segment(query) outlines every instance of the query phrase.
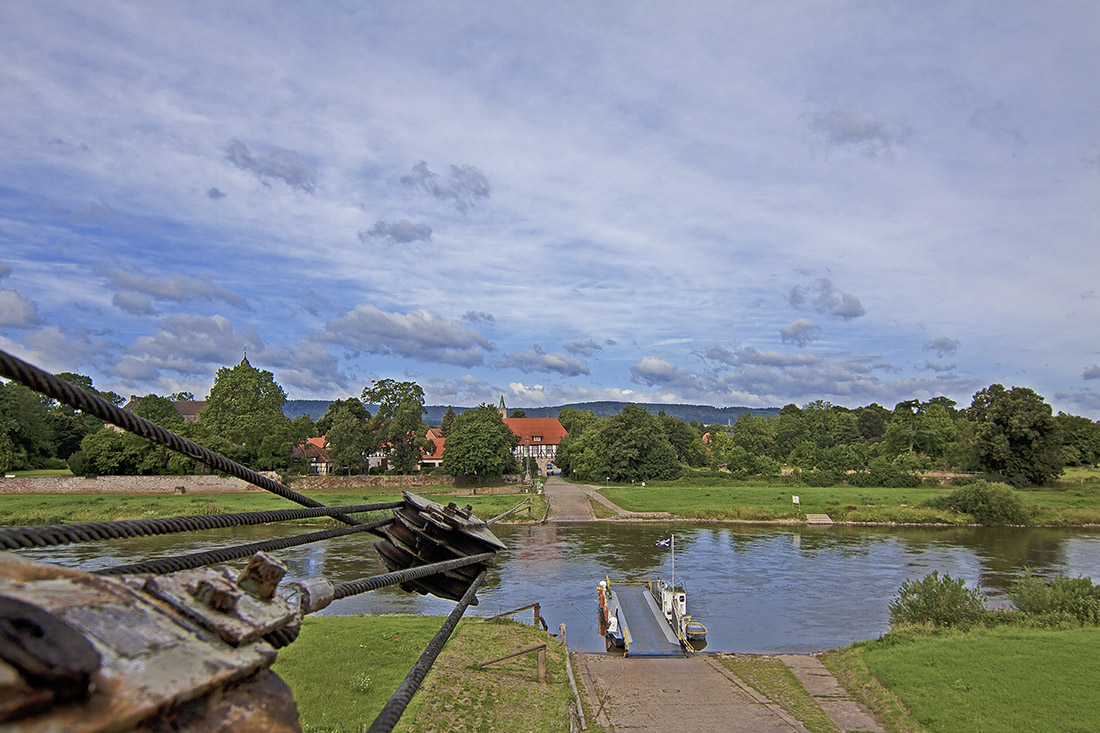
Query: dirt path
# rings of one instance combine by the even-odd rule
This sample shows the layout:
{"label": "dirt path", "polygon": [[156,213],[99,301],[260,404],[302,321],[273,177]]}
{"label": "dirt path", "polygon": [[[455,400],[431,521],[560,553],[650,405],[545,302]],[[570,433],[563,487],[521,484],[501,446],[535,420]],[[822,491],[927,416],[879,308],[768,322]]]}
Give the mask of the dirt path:
{"label": "dirt path", "polygon": [[560,476],[549,476],[544,487],[545,495],[550,506],[550,521],[595,521],[595,517],[589,499],[596,501],[615,512],[618,518],[656,519],[673,517],[667,512],[632,512],[621,508],[599,493],[599,486],[576,484],[564,481]]}
{"label": "dirt path", "polygon": [[581,675],[592,707],[597,711],[596,724],[616,730],[743,731],[762,733],[808,731],[804,726],[772,703],[702,656],[680,659],[647,659],[595,654],[578,654]]}

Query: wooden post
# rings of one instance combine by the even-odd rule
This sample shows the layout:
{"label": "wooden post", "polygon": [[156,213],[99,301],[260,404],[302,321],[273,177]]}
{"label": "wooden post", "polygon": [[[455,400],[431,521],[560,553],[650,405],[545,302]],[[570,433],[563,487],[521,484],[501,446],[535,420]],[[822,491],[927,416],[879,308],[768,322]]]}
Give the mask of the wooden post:
{"label": "wooden post", "polygon": [[540,624],[540,604],[536,602],[533,606],[533,626],[537,629]]}
{"label": "wooden post", "polygon": [[541,684],[546,682],[546,648],[544,644],[538,651],[537,656],[537,662],[538,680]]}

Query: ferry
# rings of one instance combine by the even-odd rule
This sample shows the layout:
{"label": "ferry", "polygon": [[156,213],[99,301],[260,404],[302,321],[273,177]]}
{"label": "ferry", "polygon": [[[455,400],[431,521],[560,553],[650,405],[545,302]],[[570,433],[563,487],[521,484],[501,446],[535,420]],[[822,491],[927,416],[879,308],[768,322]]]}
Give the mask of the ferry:
{"label": "ferry", "polygon": [[608,577],[597,585],[601,634],[605,636],[608,648],[622,648],[627,656],[682,656],[685,650],[698,651],[705,647],[707,630],[703,623],[693,619],[686,611],[686,590],[664,581],[612,581]]}

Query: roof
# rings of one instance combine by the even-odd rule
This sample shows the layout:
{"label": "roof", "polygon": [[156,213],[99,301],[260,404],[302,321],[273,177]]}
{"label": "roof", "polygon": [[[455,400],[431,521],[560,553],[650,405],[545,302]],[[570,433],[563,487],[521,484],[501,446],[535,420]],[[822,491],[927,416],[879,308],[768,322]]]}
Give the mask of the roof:
{"label": "roof", "polygon": [[331,460],[323,444],[319,446],[315,441],[319,440],[323,442],[324,438],[310,438],[305,443],[297,445],[293,448],[291,454],[293,458],[304,458],[308,459],[312,462],[323,463],[329,463]]}
{"label": "roof", "polygon": [[[558,445],[568,433],[557,418],[504,418],[504,422],[520,439],[519,445],[527,445],[532,443]],[[537,436],[540,440],[533,440]]]}
{"label": "roof", "polygon": [[422,458],[425,460],[442,460],[446,438],[442,434],[440,430],[436,428],[429,428],[425,437],[434,444],[435,448],[433,452],[422,451]]}
{"label": "roof", "polygon": [[[199,412],[208,405],[206,401],[194,400],[187,400],[185,401],[172,401],[172,403],[178,413],[185,422],[196,422]],[[140,403],[142,396],[131,395],[129,401],[120,408],[133,413],[135,407]]]}

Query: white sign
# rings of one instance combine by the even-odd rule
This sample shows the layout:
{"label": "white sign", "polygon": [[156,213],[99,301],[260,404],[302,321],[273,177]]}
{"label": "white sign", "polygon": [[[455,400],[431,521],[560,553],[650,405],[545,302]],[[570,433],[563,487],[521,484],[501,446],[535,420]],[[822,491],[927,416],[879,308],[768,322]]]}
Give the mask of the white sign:
{"label": "white sign", "polygon": [[799,505],[800,503],[800,497],[798,496],[792,496],[794,506],[795,505]]}

